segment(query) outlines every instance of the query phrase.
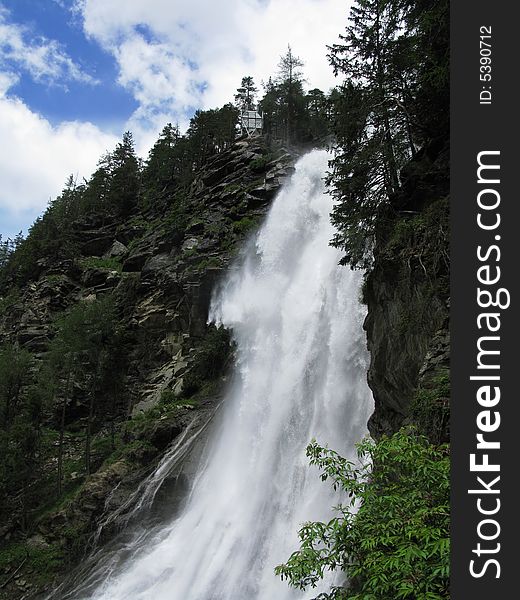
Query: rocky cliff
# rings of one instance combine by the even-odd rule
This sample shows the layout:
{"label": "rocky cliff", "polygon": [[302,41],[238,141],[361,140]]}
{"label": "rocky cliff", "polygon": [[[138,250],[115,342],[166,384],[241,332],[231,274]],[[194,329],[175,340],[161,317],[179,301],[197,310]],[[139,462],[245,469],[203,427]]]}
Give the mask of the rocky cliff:
{"label": "rocky cliff", "polygon": [[[75,564],[93,539],[108,539],[139,499],[139,484],[156,466],[173,440],[180,440],[188,428],[199,433],[208,424],[220,400],[220,392],[232,350],[227,332],[206,325],[212,289],[235,257],[248,234],[255,228],[287,175],[291,172],[295,155],[285,149],[268,147],[262,137],[239,140],[228,150],[210,159],[181,198],[170,199],[171,210],[159,212],[152,207],[137,209],[123,219],[102,217],[92,214],[73,223],[74,237],[79,243],[80,255],[72,260],[60,261],[44,256],[38,261],[39,276],[16,293],[2,299],[0,314],[0,342],[13,342],[30,352],[37,364],[45,359],[60,318],[76,305],[110,297],[114,304],[122,341],[116,362],[123,364],[116,415],[96,414],[91,445],[92,469],[88,477],[82,462],[83,431],[88,414],[88,379],[77,383],[65,402],[63,487],[65,495],[55,499],[56,456],[43,460],[40,499],[31,508],[32,525],[27,526],[15,500],[2,509],[0,561],[0,599],[31,598],[35,592],[51,585],[52,579]],[[170,498],[182,493],[183,475],[177,471],[170,484]],[[57,413],[47,425],[50,431],[57,429]],[[192,451],[188,444],[183,444],[183,456]]]}
{"label": "rocky cliff", "polygon": [[375,410],[369,422],[370,433],[377,439],[384,434],[393,434],[404,424],[414,424],[435,443],[449,441],[449,201],[448,148],[442,140],[436,140],[416,155],[402,173],[402,188],[392,200],[392,205],[381,220],[383,224],[378,233],[373,266],[366,279],[363,294],[368,310],[365,326],[371,359],[368,378],[375,400]]}
{"label": "rocky cliff", "polygon": [[[37,498],[30,507],[30,524],[15,495],[1,511],[0,599],[28,599],[51,587],[95,545],[111,539],[132,517],[133,508],[142,500],[143,484],[161,461],[169,460],[162,490],[167,490],[168,510],[173,511],[181,500],[194,462],[188,459],[208,429],[219,403],[232,350],[228,333],[206,324],[212,290],[232,263],[248,234],[255,229],[287,175],[291,173],[295,155],[285,149],[269,147],[262,137],[239,140],[230,149],[210,159],[183,193],[165,199],[162,208],[141,206],[122,218],[93,214],[74,221],[72,228],[79,252],[75,259],[61,260],[48,256],[39,257],[36,277],[0,302],[0,343],[11,342],[29,351],[37,366],[45,361],[62,317],[79,305],[87,305],[109,298],[115,307],[120,343],[113,370],[119,373],[115,405],[107,408],[99,391],[99,411],[93,414],[89,405],[91,377],[76,381],[67,397],[55,397],[56,406],[63,406],[64,448],[62,493],[56,498],[56,451],[60,412],[51,410],[42,435],[48,436],[49,453],[40,459]],[[403,171],[401,191],[394,197],[378,231],[373,267],[366,278],[362,296],[369,309],[365,324],[371,360],[368,378],[375,400],[375,411],[368,425],[374,438],[397,431],[403,424],[414,423],[435,442],[448,440],[449,354],[449,293],[447,148],[439,141],[420,151]],[[92,426],[90,474],[84,470],[85,426]],[[170,460],[172,448],[182,460]]]}

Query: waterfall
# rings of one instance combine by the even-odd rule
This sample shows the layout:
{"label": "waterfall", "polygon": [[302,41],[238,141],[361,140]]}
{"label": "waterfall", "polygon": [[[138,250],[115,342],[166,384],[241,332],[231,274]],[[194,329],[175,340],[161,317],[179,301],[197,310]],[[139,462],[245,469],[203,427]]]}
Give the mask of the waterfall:
{"label": "waterfall", "polygon": [[342,253],[328,245],[334,232],[329,220],[333,200],[325,190],[323,179],[329,156],[325,151],[312,151],[297,162],[294,174],[275,199],[265,221],[213,297],[209,319],[232,329],[237,348],[235,373],[203,460],[182,513],[144,541],[119,568],[109,573],[88,598],[92,600],[283,600],[315,597],[319,589],[306,594],[293,590],[274,576],[273,569],[298,547],[297,531],[304,521],[329,519],[339,498],[321,481],[317,469],[309,466],[304,449],[313,437],[348,457],[355,457],[354,444],[366,434],[366,423],[373,404],[366,382],[367,356],[362,325],[364,310],[358,300],[361,275],[337,264]]}

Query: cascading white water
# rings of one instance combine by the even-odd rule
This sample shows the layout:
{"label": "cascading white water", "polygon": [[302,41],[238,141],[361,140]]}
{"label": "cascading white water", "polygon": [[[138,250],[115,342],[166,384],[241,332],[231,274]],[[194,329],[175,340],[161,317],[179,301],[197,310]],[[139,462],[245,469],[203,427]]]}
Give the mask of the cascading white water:
{"label": "cascading white water", "polygon": [[232,271],[213,300],[209,318],[232,329],[237,346],[236,379],[224,403],[220,427],[215,430],[206,462],[202,465],[183,513],[151,540],[119,572],[112,573],[92,596],[92,600],[280,600],[309,597],[290,588],[274,576],[273,569],[298,547],[297,530],[305,520],[328,519],[337,498],[320,479],[317,470],[309,467],[304,450],[312,437],[348,456],[354,456],[354,444],[363,437],[373,402],[366,383],[367,358],[362,328],[363,310],[358,301],[360,274],[338,265],[341,254],[328,245],[333,233],[330,221],[332,198],[325,192],[322,178],[327,167],[328,153],[315,150],[298,161],[294,175],[275,200],[263,226],[248,246],[239,266]]}

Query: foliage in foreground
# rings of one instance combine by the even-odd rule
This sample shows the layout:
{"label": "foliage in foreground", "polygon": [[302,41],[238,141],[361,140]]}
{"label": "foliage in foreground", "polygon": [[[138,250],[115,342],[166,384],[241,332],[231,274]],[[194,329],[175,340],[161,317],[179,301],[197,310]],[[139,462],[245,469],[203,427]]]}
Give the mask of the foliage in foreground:
{"label": "foliage in foreground", "polygon": [[333,587],[330,592],[318,595],[319,600],[387,600],[391,599],[438,600],[449,598],[449,458],[446,446],[431,446],[426,439],[412,431],[403,429],[391,437],[385,437],[377,444],[368,440],[357,446],[361,466],[354,465],[332,450],[320,447],[314,440],[306,450],[311,463],[322,470],[322,480],[331,479],[334,489],[340,489],[347,493],[347,502],[335,508],[338,515],[327,523],[306,523],[299,532],[301,548],[292,554],[287,563],[278,566],[275,571],[293,587],[304,590],[317,585],[327,571],[341,571],[344,575],[345,587]]}

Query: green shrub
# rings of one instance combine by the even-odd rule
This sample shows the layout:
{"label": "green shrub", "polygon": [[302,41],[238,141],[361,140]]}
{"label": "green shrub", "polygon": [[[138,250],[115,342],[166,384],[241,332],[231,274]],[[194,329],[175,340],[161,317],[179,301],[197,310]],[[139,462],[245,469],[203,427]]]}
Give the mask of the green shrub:
{"label": "green shrub", "polygon": [[216,257],[213,256],[208,258],[204,258],[198,263],[197,264],[197,269],[201,271],[210,268],[217,268],[221,266],[221,261]]}
{"label": "green shrub", "polygon": [[231,339],[229,331],[223,327],[217,327],[213,324],[209,326],[208,331],[201,345],[198,350],[194,364],[184,377],[183,395],[188,397],[192,396],[202,388],[205,382],[212,380],[222,374],[226,367],[232,350]]}
{"label": "green shrub", "polygon": [[383,252],[386,258],[393,258],[398,257],[403,262],[409,264],[415,261],[431,280],[439,275],[445,275],[449,266],[449,198],[442,198],[431,203],[423,212],[411,217],[404,217],[397,220],[389,233],[389,237]]}
{"label": "green shrub", "polygon": [[24,564],[24,570],[32,569],[31,582],[36,585],[41,585],[51,581],[53,577],[63,565],[64,556],[63,551],[58,545],[36,546],[21,542],[17,542],[9,545],[0,551],[0,572],[3,573],[17,569],[20,565]]}
{"label": "green shrub", "polygon": [[161,392],[161,396],[158,405],[159,409],[168,410],[175,407],[180,406],[193,405],[193,401],[191,399],[187,399],[181,395],[176,395],[172,389],[166,389]]}
{"label": "green shrub", "polygon": [[120,272],[122,271],[122,265],[119,259],[115,257],[109,258],[88,257],[80,261],[81,266],[85,269],[103,269]]}
{"label": "green shrub", "polygon": [[411,418],[421,434],[426,435],[432,443],[441,443],[450,437],[448,433],[450,413],[450,374],[449,369],[443,368],[438,370],[434,375],[426,379],[417,390],[416,395],[411,404]]}
{"label": "green shrub", "polygon": [[[402,430],[391,437],[385,437],[378,442],[364,441],[357,447],[361,466],[356,466],[329,449],[320,447],[314,440],[306,450],[311,463],[322,470],[322,480],[331,479],[334,489],[342,489],[347,495],[346,503],[336,508],[336,516],[327,523],[306,523],[300,530],[300,549],[293,553],[287,563],[277,566],[275,572],[292,586],[303,590],[315,586],[327,571],[341,570],[347,582],[346,587],[333,587],[329,593],[320,594],[319,600],[442,600],[449,597],[450,540],[449,533],[449,457],[447,447],[430,446],[427,439],[410,430]],[[356,502],[360,508],[356,514]]]}
{"label": "green shrub", "polygon": [[129,441],[122,443],[107,457],[103,463],[105,467],[122,460],[126,460],[134,466],[141,461],[143,457],[156,456],[157,450],[146,438],[154,421],[157,417],[155,414],[153,418],[139,415],[126,422],[124,430],[124,434]]}
{"label": "green shrub", "polygon": [[0,297],[0,316],[4,315],[6,312],[20,300],[20,296],[18,288],[12,288],[7,295]]}
{"label": "green shrub", "polygon": [[234,183],[228,184],[230,185],[225,186],[222,192],[222,196],[231,195],[242,190],[242,186],[238,184]]}
{"label": "green shrub", "polygon": [[168,209],[161,222],[161,229],[169,234],[176,239],[182,239],[182,237],[188,224],[189,216],[194,216],[188,210],[186,204],[186,199],[182,193],[177,193],[172,199],[172,203]]}
{"label": "green shrub", "polygon": [[274,154],[267,154],[259,157],[253,160],[249,165],[251,170],[255,172],[265,171],[267,166],[274,158]]}
{"label": "green shrub", "polygon": [[245,217],[240,220],[233,223],[232,228],[234,233],[239,235],[243,235],[256,228],[258,223],[257,219],[249,217]]}

